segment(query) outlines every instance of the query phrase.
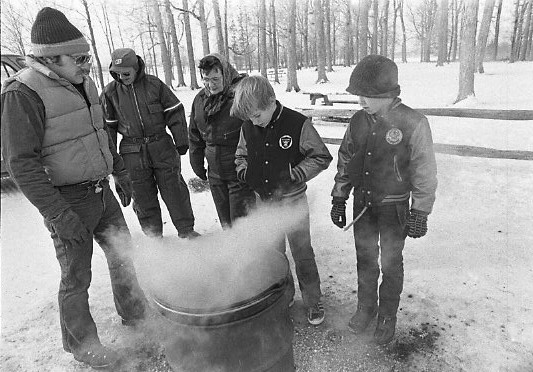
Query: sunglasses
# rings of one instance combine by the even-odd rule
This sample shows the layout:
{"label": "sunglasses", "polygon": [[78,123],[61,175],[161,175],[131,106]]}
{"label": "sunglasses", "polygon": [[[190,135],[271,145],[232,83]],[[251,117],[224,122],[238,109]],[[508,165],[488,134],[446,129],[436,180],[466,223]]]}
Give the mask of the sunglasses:
{"label": "sunglasses", "polygon": [[71,57],[76,65],[81,66],[85,64],[90,63],[92,59],[92,55],[88,55],[72,56],[71,54],[70,58]]}

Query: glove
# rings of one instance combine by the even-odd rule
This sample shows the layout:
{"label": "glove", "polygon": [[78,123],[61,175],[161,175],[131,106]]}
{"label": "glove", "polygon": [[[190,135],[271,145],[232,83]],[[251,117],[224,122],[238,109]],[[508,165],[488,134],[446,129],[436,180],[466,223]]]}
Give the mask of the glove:
{"label": "glove", "polygon": [[115,183],[115,188],[120,200],[123,207],[127,207],[131,202],[133,190],[132,182],[127,171],[123,170],[124,171],[119,172],[113,176]]}
{"label": "glove", "polygon": [[412,238],[419,238],[423,236],[427,233],[427,219],[428,213],[420,211],[415,209],[411,209],[409,217],[407,223],[407,235]]}
{"label": "glove", "polygon": [[333,197],[332,204],[332,208],[330,214],[333,223],[339,227],[339,228],[343,228],[346,224],[346,203],[344,198],[338,197]]}
{"label": "glove", "polygon": [[180,154],[178,155],[185,155],[187,152],[189,148],[189,146],[187,145],[180,145],[182,146],[177,146],[176,148],[178,153]]}
{"label": "glove", "polygon": [[68,242],[73,245],[79,245],[90,240],[92,238],[90,232],[83,223],[77,213],[70,209],[67,209],[62,213],[49,221],[54,231],[60,239]]}
{"label": "glove", "polygon": [[207,179],[207,172],[205,168],[201,169],[203,170],[194,170],[194,172],[201,180],[206,181]]}

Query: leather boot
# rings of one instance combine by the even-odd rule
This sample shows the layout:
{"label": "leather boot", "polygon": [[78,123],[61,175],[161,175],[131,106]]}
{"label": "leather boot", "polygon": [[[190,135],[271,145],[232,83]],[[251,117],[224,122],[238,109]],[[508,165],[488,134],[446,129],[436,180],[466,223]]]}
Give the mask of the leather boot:
{"label": "leather boot", "polygon": [[370,323],[375,317],[377,313],[377,306],[371,307],[366,307],[358,305],[356,312],[350,320],[348,325],[351,331],[356,334],[359,334],[364,332]]}
{"label": "leather boot", "polygon": [[383,316],[379,315],[378,317],[377,324],[374,335],[374,342],[379,345],[384,345],[388,343],[393,339],[395,332],[395,328],[397,320],[396,316]]}

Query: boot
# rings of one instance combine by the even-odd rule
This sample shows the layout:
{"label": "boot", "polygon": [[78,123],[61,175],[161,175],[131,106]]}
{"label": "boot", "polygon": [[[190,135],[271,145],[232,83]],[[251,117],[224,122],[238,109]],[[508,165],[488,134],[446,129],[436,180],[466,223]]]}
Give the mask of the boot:
{"label": "boot", "polygon": [[395,333],[395,328],[397,320],[396,316],[383,316],[379,315],[378,318],[376,327],[374,335],[374,342],[379,345],[383,345],[388,344],[392,340]]}
{"label": "boot", "polygon": [[375,306],[371,307],[366,307],[358,305],[356,312],[350,320],[348,325],[351,331],[356,334],[360,334],[364,332],[370,323],[375,317],[377,313],[377,309]]}

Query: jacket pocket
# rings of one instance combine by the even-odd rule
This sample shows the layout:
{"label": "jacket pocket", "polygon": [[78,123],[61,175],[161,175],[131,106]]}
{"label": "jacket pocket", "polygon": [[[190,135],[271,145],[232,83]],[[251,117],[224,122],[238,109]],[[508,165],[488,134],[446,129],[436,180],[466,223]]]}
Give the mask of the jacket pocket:
{"label": "jacket pocket", "polygon": [[136,153],[140,152],[141,148],[141,144],[131,143],[124,143],[124,141],[121,141],[119,148],[119,151],[121,155],[123,154]]}
{"label": "jacket pocket", "polygon": [[162,112],[163,112],[163,108],[161,104],[157,103],[152,103],[154,104],[148,104],[148,109],[151,114],[156,114]]}
{"label": "jacket pocket", "polygon": [[403,182],[403,179],[400,172],[398,165],[397,159],[397,155],[394,155],[393,162],[394,172],[398,181],[401,182]]}
{"label": "jacket pocket", "polygon": [[226,132],[223,135],[224,140],[233,139],[235,139],[239,137],[241,129],[239,128],[237,129],[232,131]]}

